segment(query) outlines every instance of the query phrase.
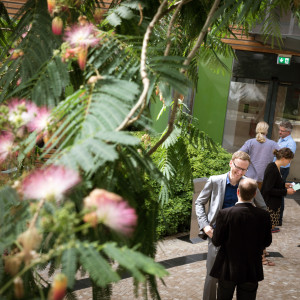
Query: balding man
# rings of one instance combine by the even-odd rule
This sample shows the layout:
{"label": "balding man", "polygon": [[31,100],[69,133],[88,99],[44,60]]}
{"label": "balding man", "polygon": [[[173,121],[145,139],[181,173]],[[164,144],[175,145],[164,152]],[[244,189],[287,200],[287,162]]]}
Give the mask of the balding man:
{"label": "balding man", "polygon": [[[238,151],[233,154],[229,163],[230,171],[224,174],[211,176],[208,180],[200,194],[196,200],[195,205],[200,232],[199,236],[208,240],[208,250],[206,266],[207,270],[207,273],[204,285],[203,296],[202,300],[216,300],[217,279],[209,275],[216,256],[218,251],[218,247],[215,247],[212,243],[217,214],[222,208],[233,207],[238,200],[237,195],[237,190],[239,182],[244,176],[250,164],[250,156],[246,153],[242,151]],[[257,193],[253,200],[254,204],[258,207],[260,207],[266,210],[267,208],[265,203],[258,189]],[[206,211],[205,207],[208,203],[208,210]]]}
{"label": "balding man", "polygon": [[217,300],[232,299],[236,287],[237,291],[237,299],[250,300],[256,299],[256,294],[258,286],[258,282],[264,279],[263,272],[263,267],[261,261],[261,257],[264,248],[269,246],[272,242],[271,225],[270,216],[268,212],[253,205],[252,201],[256,194],[257,190],[257,184],[255,180],[248,178],[240,179],[237,191],[238,201],[233,207],[220,210],[217,216],[216,223],[216,227],[212,238],[212,242],[216,247],[220,247],[210,274],[213,277],[218,278]]}

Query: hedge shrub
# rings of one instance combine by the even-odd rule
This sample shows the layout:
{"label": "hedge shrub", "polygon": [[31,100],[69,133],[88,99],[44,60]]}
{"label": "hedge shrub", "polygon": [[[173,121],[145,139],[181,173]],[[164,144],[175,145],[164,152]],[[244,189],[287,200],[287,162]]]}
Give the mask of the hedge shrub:
{"label": "hedge shrub", "polygon": [[[160,208],[157,227],[157,233],[159,238],[177,233],[189,231],[190,227],[190,220],[192,208],[193,186],[192,179],[189,184],[184,183],[179,176],[175,176],[172,180],[172,194],[168,202]],[[229,162],[232,155],[219,145],[217,147],[218,152],[213,152],[208,150],[197,148],[189,144],[188,139],[184,139],[187,146],[189,159],[192,170],[193,178],[208,177],[215,174],[219,174],[227,172],[229,169]],[[152,156],[153,161],[158,165],[162,157],[164,150],[160,147]],[[157,198],[161,187],[153,182],[149,182],[153,193],[153,197]],[[151,143],[153,146],[158,139],[151,137]],[[139,137],[140,137],[144,134],[138,133]]]}

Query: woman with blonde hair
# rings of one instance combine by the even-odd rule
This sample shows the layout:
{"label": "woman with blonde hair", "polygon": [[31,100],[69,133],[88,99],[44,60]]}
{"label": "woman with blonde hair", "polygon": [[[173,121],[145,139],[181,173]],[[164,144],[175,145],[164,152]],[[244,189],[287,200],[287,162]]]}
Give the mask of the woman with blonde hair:
{"label": "woman with blonde hair", "polygon": [[244,144],[239,150],[247,153],[250,155],[251,161],[246,176],[253,179],[257,181],[260,190],[262,185],[265,170],[268,164],[273,161],[274,157],[273,152],[275,149],[279,150],[280,148],[276,142],[267,138],[266,136],[269,128],[269,126],[266,122],[262,121],[257,124],[256,129],[256,137],[251,139],[247,140]]}

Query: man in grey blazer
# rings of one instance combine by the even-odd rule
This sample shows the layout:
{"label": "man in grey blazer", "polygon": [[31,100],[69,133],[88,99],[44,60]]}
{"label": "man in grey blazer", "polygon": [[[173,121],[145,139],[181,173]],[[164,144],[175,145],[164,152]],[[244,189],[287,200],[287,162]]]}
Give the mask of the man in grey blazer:
{"label": "man in grey blazer", "polygon": [[[200,194],[196,200],[195,204],[197,217],[200,231],[199,236],[205,239],[208,238],[208,251],[206,267],[207,267],[207,273],[204,286],[203,296],[203,300],[216,300],[216,289],[217,279],[210,276],[210,272],[215,260],[218,251],[218,247],[215,247],[212,243],[212,238],[218,212],[223,208],[232,207],[238,201],[237,194],[238,183],[245,174],[250,164],[250,156],[246,153],[242,151],[238,151],[233,154],[229,164],[230,168],[230,172],[220,175],[211,176],[208,180]],[[262,208],[266,210],[266,205],[258,188],[254,201],[255,206]],[[205,208],[206,204],[208,207],[207,212]]]}

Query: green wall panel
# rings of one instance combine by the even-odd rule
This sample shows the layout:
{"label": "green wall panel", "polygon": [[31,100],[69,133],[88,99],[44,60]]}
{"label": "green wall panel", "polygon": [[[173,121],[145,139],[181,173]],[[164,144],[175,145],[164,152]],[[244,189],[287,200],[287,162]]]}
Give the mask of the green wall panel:
{"label": "green wall panel", "polygon": [[[227,72],[225,74],[213,72],[204,65],[200,63],[199,68],[199,77],[196,96],[195,95],[193,113],[194,117],[199,118],[199,128],[210,136],[215,142],[222,143],[224,125],[226,114],[227,101],[231,76],[231,73]],[[232,68],[233,58],[228,58],[222,60],[227,66],[230,71]]]}
{"label": "green wall panel", "polygon": [[169,108],[166,108],[166,109],[161,115],[159,119],[157,121],[156,119],[160,112],[163,106],[162,102],[158,100],[160,99],[157,96],[157,100],[156,102],[152,102],[150,108],[151,119],[153,120],[153,126],[154,130],[158,132],[158,133],[162,133],[165,129],[167,125],[168,121],[169,112]]}

